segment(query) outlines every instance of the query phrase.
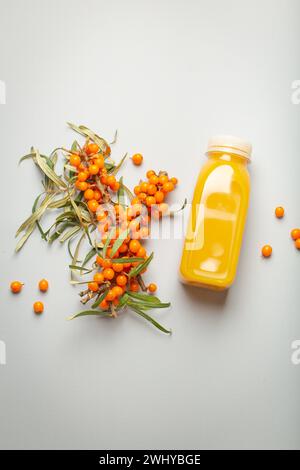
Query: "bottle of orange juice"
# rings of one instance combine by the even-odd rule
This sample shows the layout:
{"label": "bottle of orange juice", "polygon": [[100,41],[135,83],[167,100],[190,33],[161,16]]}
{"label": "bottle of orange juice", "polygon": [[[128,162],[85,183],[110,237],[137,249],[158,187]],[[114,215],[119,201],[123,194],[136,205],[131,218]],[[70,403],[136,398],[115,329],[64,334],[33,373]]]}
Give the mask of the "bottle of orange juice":
{"label": "bottle of orange juice", "polygon": [[252,148],[250,144],[238,138],[231,136],[217,136],[209,140],[207,154],[208,160],[204,165],[199,175],[194,193],[188,227],[181,260],[180,271],[183,282],[213,289],[220,290],[228,288],[234,282],[247,213],[250,189],[250,180],[247,165],[250,161]]}

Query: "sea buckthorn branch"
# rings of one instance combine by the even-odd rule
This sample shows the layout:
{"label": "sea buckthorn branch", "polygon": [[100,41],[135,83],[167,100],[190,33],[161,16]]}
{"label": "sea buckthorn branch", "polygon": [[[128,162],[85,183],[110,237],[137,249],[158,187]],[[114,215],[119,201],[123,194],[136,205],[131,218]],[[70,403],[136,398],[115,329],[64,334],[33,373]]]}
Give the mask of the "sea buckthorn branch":
{"label": "sea buckthorn branch", "polygon": [[[20,162],[31,158],[42,173],[44,190],[35,200],[31,215],[22,223],[16,234],[21,237],[16,247],[16,251],[20,250],[37,226],[42,238],[50,244],[57,240],[61,243],[66,242],[70,256],[71,285],[81,284],[87,287],[79,294],[83,304],[93,301],[90,308],[73,315],[69,319],[91,315],[117,317],[120,312],[128,308],[152,324],[165,334],[171,332],[147,314],[148,310],[169,307],[171,303],[165,303],[153,294],[156,290],[156,285],[152,283],[146,286],[143,276],[153,258],[153,253],[148,255],[142,241],[149,237],[151,219],[159,219],[164,216],[172,214],[165,200],[168,193],[174,190],[177,183],[177,178],[169,178],[167,172],[161,170],[157,175],[152,169],[147,172],[145,181],[141,180],[132,193],[123,181],[123,176],[118,181],[116,176],[126,158],[127,154],[123,156],[117,165],[111,158],[111,147],[106,140],[84,126],[78,126],[68,123],[72,129],[86,139],[82,147],[76,139],[69,150],[63,147],[56,148],[48,157],[32,147],[29,154],[21,158]],[[60,210],[51,226],[45,231],[40,224],[45,212]],[[59,152],[65,157],[62,175],[58,174],[55,169]],[[81,260],[80,253],[84,240],[91,246]],[[77,280],[76,275],[90,277],[93,272],[93,279]],[[71,245],[76,241],[74,253]],[[86,267],[91,261],[93,266]],[[116,136],[111,145],[116,141]]]}

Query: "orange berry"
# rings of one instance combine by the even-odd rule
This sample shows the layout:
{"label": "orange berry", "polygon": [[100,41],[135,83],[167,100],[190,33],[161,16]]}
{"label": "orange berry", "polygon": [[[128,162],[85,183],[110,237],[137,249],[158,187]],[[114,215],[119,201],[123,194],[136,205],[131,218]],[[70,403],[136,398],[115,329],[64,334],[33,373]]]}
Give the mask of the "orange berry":
{"label": "orange berry", "polygon": [[141,187],[138,185],[134,187],[134,194],[137,195],[141,192]]}
{"label": "orange berry", "polygon": [[174,186],[178,184],[178,179],[176,177],[172,177],[170,180],[173,184]]}
{"label": "orange berry", "polygon": [[38,286],[40,291],[45,292],[48,290],[49,285],[47,280],[45,279],[41,279],[39,282]]}
{"label": "orange berry", "polygon": [[264,245],[262,248],[262,255],[265,257],[270,257],[272,253],[272,247],[269,245]]}
{"label": "orange berry", "polygon": [[89,282],[88,285],[88,289],[93,292],[97,292],[99,288],[98,283],[93,281],[94,282]]}
{"label": "orange berry", "polygon": [[116,285],[118,286],[114,286],[112,289],[112,290],[114,293],[115,297],[118,297],[122,295],[123,294],[123,290],[120,286]]}
{"label": "orange berry", "polygon": [[70,156],[70,160],[69,160],[71,165],[76,167],[80,167],[79,166],[81,162],[81,160],[79,156],[80,155],[75,154],[71,154]]}
{"label": "orange berry", "polygon": [[109,268],[105,268],[103,271],[104,278],[110,280],[112,280],[113,279],[115,274],[113,270],[114,269]]}
{"label": "orange berry", "polygon": [[105,300],[110,301],[114,300],[115,296],[115,294],[113,290],[114,289],[110,289],[107,294],[105,298]]}
{"label": "orange berry", "polygon": [[43,312],[44,308],[44,306],[42,302],[38,301],[36,301],[33,305],[33,309],[36,314],[39,314]]}
{"label": "orange berry", "polygon": [[100,169],[104,168],[104,157],[101,155],[97,156],[93,161],[93,163]]}
{"label": "orange berry", "polygon": [[83,172],[79,172],[77,176],[77,180],[81,182],[83,182],[87,180],[89,175],[88,174],[86,171],[81,171]]}
{"label": "orange berry", "polygon": [[155,176],[155,171],[153,170],[148,170],[146,174],[146,176],[148,179],[152,177],[154,174]]}
{"label": "orange berry", "polygon": [[110,186],[111,190],[115,192],[119,190],[120,186],[120,183],[116,181]]}
{"label": "orange berry", "polygon": [[285,212],[283,207],[279,206],[280,207],[276,207],[275,212],[276,217],[278,218],[282,218],[284,216],[284,212]]}
{"label": "orange berry", "polygon": [[140,288],[139,283],[135,281],[132,281],[130,284],[130,291],[134,292],[138,292]]}
{"label": "orange berry", "polygon": [[111,260],[107,258],[106,258],[102,260],[102,266],[104,269],[109,268],[111,268],[112,264]]}
{"label": "orange berry", "polygon": [[120,302],[118,298],[115,298],[112,302],[114,306],[117,306],[119,303]]}
{"label": "orange berry", "polygon": [[[108,248],[106,253],[108,258],[111,258],[112,248],[110,247]],[[114,255],[113,258],[118,258],[119,256],[119,251],[117,250]]]}
{"label": "orange berry", "polygon": [[147,192],[149,195],[153,195],[157,192],[157,188],[155,184],[150,183],[148,186],[148,188]]}
{"label": "orange berry", "polygon": [[84,192],[84,196],[86,200],[90,200],[94,199],[94,191],[92,189],[88,189]]}
{"label": "orange berry", "polygon": [[104,276],[102,272],[98,272],[93,276],[93,280],[98,283],[100,284],[101,283],[104,281]]}
{"label": "orange berry", "polygon": [[156,204],[156,200],[154,196],[147,196],[145,200],[146,205],[149,207],[150,207],[155,204]]}
{"label": "orange berry", "polygon": [[95,154],[99,152],[99,147],[98,145],[94,143],[92,143],[88,144],[85,148],[85,150],[87,155],[91,155]]}
{"label": "orange berry", "polygon": [[90,176],[91,175],[97,175],[99,171],[99,167],[97,165],[93,164],[90,164],[88,168]]}
{"label": "orange berry", "polygon": [[144,201],[146,199],[147,195],[145,192],[140,192],[138,195],[138,199],[142,201]]}
{"label": "orange berry", "polygon": [[119,251],[119,253],[123,253],[122,254],[127,252],[128,250],[128,245],[125,243],[124,243],[120,246]]}
{"label": "orange berry", "polygon": [[159,178],[159,184],[162,185],[163,185],[168,182],[168,176],[166,175],[160,175]]}
{"label": "orange berry", "polygon": [[13,293],[19,293],[22,289],[24,284],[19,281],[13,281],[12,283],[11,281],[10,288]]}
{"label": "orange berry", "polygon": [[131,205],[139,204],[140,202],[139,198],[137,197],[135,198],[133,198],[131,202]]}
{"label": "orange berry", "polygon": [[169,208],[169,207],[167,203],[160,203],[159,206],[159,212],[163,215],[167,213]]}
{"label": "orange berry", "polygon": [[105,156],[109,156],[111,153],[111,149],[109,145],[107,145],[105,149],[104,154]]}
{"label": "orange berry", "polygon": [[121,274],[116,277],[116,281],[117,285],[122,287],[126,285],[127,283],[127,277],[123,274]]}
{"label": "orange berry", "polygon": [[157,288],[157,285],[153,283],[150,283],[148,286],[149,293],[150,292],[152,293],[156,292]]}
{"label": "orange berry", "polygon": [[145,257],[146,255],[146,250],[142,245],[137,252],[137,254],[136,252],[137,257]]}
{"label": "orange berry", "polygon": [[109,305],[108,304],[105,298],[100,304],[101,305],[99,305],[101,309],[106,310],[107,310]]}
{"label": "orange berry", "polygon": [[85,191],[88,187],[88,186],[87,182],[83,181],[79,181],[77,180],[75,185],[77,189],[81,191]]}
{"label": "orange berry", "polygon": [[297,229],[293,229],[291,232],[291,237],[294,239],[292,240],[296,240],[300,238],[300,229],[296,228]]}
{"label": "orange berry", "polygon": [[167,193],[173,191],[174,189],[174,185],[171,181],[167,181],[169,182],[164,183],[162,188],[163,192]]}
{"label": "orange berry", "polygon": [[97,189],[95,189],[94,192],[94,199],[98,201],[101,199],[101,192]]}
{"label": "orange berry", "polygon": [[140,154],[135,154],[132,156],[132,160],[134,164],[139,166],[139,164],[140,166],[143,160],[143,156]]}
{"label": "orange berry", "polygon": [[102,184],[106,185],[107,183],[107,176],[108,175],[105,174],[101,175],[100,180]]}
{"label": "orange berry", "polygon": [[121,263],[112,263],[112,268],[114,271],[120,273],[118,272],[122,272],[123,268],[123,264]]}
{"label": "orange berry", "polygon": [[139,241],[135,240],[131,240],[129,244],[129,248],[132,253],[137,253],[141,246]]}
{"label": "orange berry", "polygon": [[299,238],[295,240],[295,246],[299,251],[300,249],[300,238]]}
{"label": "orange berry", "polygon": [[147,193],[148,191],[149,183],[145,182],[142,182],[140,185],[141,192]]}
{"label": "orange berry", "polygon": [[114,175],[111,175],[107,177],[106,184],[111,187],[112,186],[113,186],[116,181],[116,179]]}
{"label": "orange berry", "polygon": [[91,212],[96,212],[99,206],[99,203],[94,199],[90,200],[89,199],[88,204],[87,202],[89,208]]}
{"label": "orange berry", "polygon": [[156,201],[156,203],[160,203],[163,202],[165,196],[163,192],[161,191],[157,191],[154,196]]}
{"label": "orange berry", "polygon": [[155,175],[152,175],[149,179],[149,183],[152,184],[157,185],[159,181],[159,180],[158,176],[154,174]]}

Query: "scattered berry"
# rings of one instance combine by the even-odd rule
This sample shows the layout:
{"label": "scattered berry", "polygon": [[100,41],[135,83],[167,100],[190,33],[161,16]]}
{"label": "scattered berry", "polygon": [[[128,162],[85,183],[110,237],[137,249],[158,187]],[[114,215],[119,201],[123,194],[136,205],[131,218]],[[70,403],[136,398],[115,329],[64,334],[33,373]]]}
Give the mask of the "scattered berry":
{"label": "scattered berry", "polygon": [[12,283],[11,281],[10,288],[13,293],[19,293],[22,289],[24,284],[19,281],[13,281]]}
{"label": "scattered berry", "polygon": [[262,248],[262,255],[265,257],[270,257],[272,253],[272,247],[269,245],[264,245]]}

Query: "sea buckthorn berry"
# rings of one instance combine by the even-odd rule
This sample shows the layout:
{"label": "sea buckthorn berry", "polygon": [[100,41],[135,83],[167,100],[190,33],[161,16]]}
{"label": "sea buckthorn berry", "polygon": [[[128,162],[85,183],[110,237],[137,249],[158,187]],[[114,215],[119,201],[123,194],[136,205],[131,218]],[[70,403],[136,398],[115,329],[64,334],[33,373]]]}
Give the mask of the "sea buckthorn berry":
{"label": "sea buckthorn berry", "polygon": [[141,188],[140,185],[138,185],[134,187],[134,194],[137,195],[141,192]]}
{"label": "sea buckthorn berry", "polygon": [[145,182],[142,182],[140,185],[141,192],[147,193],[148,191],[149,183]]}
{"label": "sea buckthorn berry", "polygon": [[141,192],[138,194],[138,198],[140,201],[144,201],[146,199],[147,195],[145,192]]}
{"label": "sea buckthorn berry", "polygon": [[101,199],[101,192],[97,189],[95,189],[94,192],[94,199],[98,201]]}
{"label": "sea buckthorn berry", "polygon": [[99,203],[94,199],[90,200],[89,199],[88,204],[87,202],[89,208],[91,212],[96,212],[99,206]]}
{"label": "sea buckthorn berry", "polygon": [[[108,248],[106,253],[108,258],[111,258],[112,248],[110,247]],[[117,250],[113,256],[113,258],[118,258],[119,256],[119,251]]]}
{"label": "sea buckthorn berry", "polygon": [[173,191],[174,189],[174,185],[171,181],[167,181],[169,182],[164,183],[162,188],[163,192],[167,193]]}
{"label": "sea buckthorn berry", "polygon": [[139,198],[137,196],[135,199],[134,197],[131,201],[131,205],[139,204],[140,202]]}
{"label": "sea buckthorn berry", "polygon": [[152,177],[154,174],[155,176],[155,171],[153,170],[148,170],[146,174],[146,176],[148,179]]}
{"label": "sea buckthorn berry", "polygon": [[157,175],[153,174],[155,175],[152,175],[149,179],[149,183],[152,184],[157,185],[159,183],[159,179]]}
{"label": "sea buckthorn berry", "polygon": [[157,192],[157,188],[155,184],[153,184],[149,183],[147,192],[149,195],[153,195]]}
{"label": "sea buckthorn berry", "polygon": [[97,175],[99,171],[99,167],[97,165],[93,164],[90,164],[88,168],[90,176],[91,175]]}
{"label": "sea buckthorn berry", "polygon": [[13,293],[19,293],[22,289],[24,284],[19,281],[13,281],[12,283],[11,281],[10,288]]}
{"label": "sea buckthorn berry", "polygon": [[102,272],[97,272],[93,277],[94,282],[101,283],[104,281],[104,276]]}
{"label": "sea buckthorn berry", "polygon": [[129,248],[132,253],[137,253],[141,246],[139,242],[136,240],[131,240],[129,244]]}
{"label": "sea buckthorn berry", "polygon": [[162,185],[163,185],[168,182],[168,176],[163,174],[164,175],[160,175],[159,178],[159,184]]}
{"label": "sea buckthorn berry", "polygon": [[137,257],[145,257],[146,255],[146,250],[142,245],[137,252],[137,254],[136,252]]}
{"label": "sea buckthorn berry", "polygon": [[122,287],[126,285],[127,283],[127,277],[123,274],[121,274],[116,277],[116,281],[117,285]]}
{"label": "sea buckthorn berry", "polygon": [[77,189],[81,191],[85,191],[88,187],[88,185],[86,181],[76,181],[76,185],[75,183]]}
{"label": "sea buckthorn berry", "polygon": [[130,284],[130,291],[134,292],[138,292],[140,288],[139,283],[135,281],[132,281]]}
{"label": "sea buckthorn berry", "polygon": [[298,228],[294,229],[291,232],[291,236],[293,240],[296,240],[300,238],[300,229]]}
{"label": "sea buckthorn berry", "polygon": [[71,154],[70,156],[70,160],[69,160],[71,165],[75,167],[79,167],[80,163],[81,163],[81,159],[80,159],[79,155],[75,154]]}
{"label": "sea buckthorn berry", "polygon": [[176,177],[172,177],[170,180],[174,185],[175,187],[178,183],[178,179]]}
{"label": "sea buckthorn berry", "polygon": [[148,286],[148,291],[152,293],[156,292],[157,288],[157,285],[153,283],[150,283]]}
{"label": "sea buckthorn berry", "polygon": [[94,191],[92,189],[88,189],[84,192],[84,196],[86,200],[90,200],[94,199]]}
{"label": "sea buckthorn berry", "polygon": [[49,284],[47,280],[45,279],[41,279],[39,282],[38,286],[40,291],[45,292],[48,290]]}
{"label": "sea buckthorn berry", "polygon": [[87,172],[88,171],[83,171],[79,172],[77,176],[77,180],[80,182],[83,182],[87,180],[89,175]]}
{"label": "sea buckthorn berry", "polygon": [[105,185],[107,185],[107,178],[108,178],[106,174],[102,174],[100,178],[101,183]]}
{"label": "sea buckthorn berry", "polygon": [[89,143],[85,148],[86,153],[87,155],[91,155],[95,154],[99,152],[99,146],[97,144],[93,143]]}
{"label": "sea buckthorn berry", "polygon": [[163,202],[165,196],[164,192],[160,191],[157,191],[154,196],[156,201],[156,203],[160,203]]}
{"label": "sea buckthorn berry", "polygon": [[269,245],[264,245],[262,248],[262,255],[265,257],[270,257],[272,253],[272,247]]}
{"label": "sea buckthorn berry", "polygon": [[128,245],[124,242],[120,247],[119,249],[119,253],[121,253],[122,254],[127,252],[128,250]]}
{"label": "sea buckthorn berry", "polygon": [[156,204],[156,200],[154,196],[147,196],[145,200],[146,205],[149,207],[150,207],[155,204]]}
{"label": "sea buckthorn berry", "polygon": [[43,312],[44,310],[44,306],[42,302],[38,301],[36,301],[33,305],[33,309],[36,314],[39,314]]}
{"label": "sea buckthorn berry", "polygon": [[109,268],[111,268],[112,264],[111,260],[107,258],[106,258],[102,260],[102,266],[104,269]]}
{"label": "sea buckthorn berry", "polygon": [[278,218],[282,218],[284,216],[284,212],[285,212],[283,207],[279,206],[280,207],[276,207],[275,212],[276,217]]}
{"label": "sea buckthorn berry", "polygon": [[113,290],[114,289],[110,289],[107,294],[105,298],[105,300],[110,301],[114,300],[115,296],[115,294]]}
{"label": "sea buckthorn berry", "polygon": [[114,175],[110,175],[108,176],[107,177],[106,184],[111,187],[112,186],[113,186],[116,181],[116,179]]}
{"label": "sea buckthorn berry", "polygon": [[93,281],[94,282],[89,282],[88,285],[88,289],[93,292],[97,292],[99,288],[98,283]]}
{"label": "sea buckthorn berry", "polygon": [[115,285],[112,289],[115,295],[115,297],[118,297],[122,295],[123,294],[123,290],[122,287],[121,287],[117,285],[116,287]]}
{"label": "sea buckthorn berry", "polygon": [[111,190],[115,192],[119,190],[120,186],[120,183],[117,181],[116,181],[110,186]]}
{"label": "sea buckthorn berry", "polygon": [[122,272],[123,268],[123,264],[121,263],[112,263],[112,268],[114,271],[119,273]]}
{"label": "sea buckthorn berry", "polygon": [[108,305],[109,306],[105,298],[100,304],[99,307],[104,310],[108,309]]}
{"label": "sea buckthorn berry", "polygon": [[104,168],[104,157],[101,155],[97,156],[93,161],[93,163],[100,169]]}
{"label": "sea buckthorn berry", "polygon": [[295,246],[299,251],[300,249],[300,238],[299,238],[295,240]]}
{"label": "sea buckthorn berry", "polygon": [[137,153],[132,156],[132,160],[134,164],[138,166],[142,164],[143,158],[143,156],[141,154]]}
{"label": "sea buckthorn berry", "polygon": [[104,278],[108,280],[112,280],[113,279],[115,274],[113,270],[114,269],[109,268],[105,268],[103,271]]}

